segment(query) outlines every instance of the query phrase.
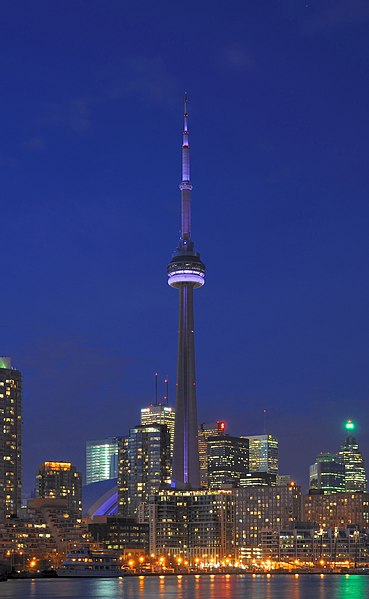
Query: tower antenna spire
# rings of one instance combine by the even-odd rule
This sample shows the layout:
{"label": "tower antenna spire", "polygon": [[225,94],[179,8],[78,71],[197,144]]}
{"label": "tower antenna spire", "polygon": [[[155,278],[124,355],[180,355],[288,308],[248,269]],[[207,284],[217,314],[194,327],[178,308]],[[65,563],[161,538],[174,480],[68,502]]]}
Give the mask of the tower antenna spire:
{"label": "tower antenna spire", "polygon": [[158,373],[157,370],[154,374],[155,384],[155,406],[159,405],[158,404]]}
{"label": "tower antenna spire", "polygon": [[176,405],[173,468],[173,482],[177,488],[200,488],[200,471],[199,466],[196,388],[194,334],[194,317],[193,294],[194,289],[202,287],[205,282],[205,266],[201,260],[199,253],[194,250],[194,244],[191,238],[191,200],[192,184],[190,180],[190,168],[188,118],[188,95],[184,93],[184,120],[182,150],[182,180],[179,186],[181,193],[181,230],[179,244],[173,255],[168,267],[168,284],[179,291],[178,357],[177,362],[176,391]]}
{"label": "tower antenna spire", "polygon": [[167,375],[164,380],[165,387],[165,391],[164,400],[167,405],[168,405],[169,401],[169,391],[168,386],[169,382],[168,379],[168,375]]}
{"label": "tower antenna spire", "polygon": [[191,197],[192,185],[190,181],[190,148],[189,143],[188,116],[188,96],[186,91],[184,97],[184,122],[183,131],[182,154],[182,180],[180,184],[181,196],[181,243],[184,248],[190,249],[191,229]]}

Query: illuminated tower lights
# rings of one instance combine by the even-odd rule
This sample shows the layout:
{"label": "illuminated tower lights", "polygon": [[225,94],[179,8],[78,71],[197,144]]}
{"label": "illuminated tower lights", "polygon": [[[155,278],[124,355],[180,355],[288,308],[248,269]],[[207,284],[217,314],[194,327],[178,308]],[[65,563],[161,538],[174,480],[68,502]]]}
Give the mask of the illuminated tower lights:
{"label": "illuminated tower lights", "polygon": [[16,516],[21,506],[22,476],[22,379],[21,372],[13,368],[10,357],[0,357],[0,473],[0,520]]}
{"label": "illuminated tower lights", "polygon": [[196,388],[194,334],[193,290],[203,286],[205,282],[205,266],[202,262],[198,253],[194,251],[194,244],[191,238],[191,200],[192,184],[190,180],[190,154],[188,128],[188,100],[185,94],[184,105],[184,124],[182,150],[182,180],[179,186],[181,193],[181,227],[179,244],[168,266],[168,284],[179,291],[178,357],[177,362],[175,439],[174,444],[173,475],[173,483],[178,488],[200,488],[200,475],[198,445],[197,436],[198,432],[197,419]]}
{"label": "illuminated tower lights", "polygon": [[346,491],[354,492],[357,491],[367,491],[367,479],[365,469],[364,461],[356,439],[353,435],[356,427],[354,422],[352,420],[348,420],[345,424],[345,429],[347,432],[347,436],[345,441],[340,450],[339,454],[345,466],[345,487]]}

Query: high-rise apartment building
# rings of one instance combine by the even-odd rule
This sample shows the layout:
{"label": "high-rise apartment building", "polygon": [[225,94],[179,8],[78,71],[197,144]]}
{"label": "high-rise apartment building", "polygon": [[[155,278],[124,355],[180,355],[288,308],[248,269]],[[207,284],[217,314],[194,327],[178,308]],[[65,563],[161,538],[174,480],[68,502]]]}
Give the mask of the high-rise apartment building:
{"label": "high-rise apartment building", "polygon": [[155,424],[137,426],[131,429],[128,438],[120,440],[119,447],[118,507],[120,515],[136,516],[139,504],[147,500],[150,495],[157,492],[162,488],[170,484],[170,435],[166,425]]}
{"label": "high-rise apartment building", "polygon": [[170,447],[171,461],[173,458],[174,439],[175,421],[175,409],[167,405],[161,404],[156,405],[150,405],[149,407],[141,409],[141,425],[162,424],[167,426],[170,436]]}
{"label": "high-rise apartment building", "polygon": [[369,527],[369,493],[365,492],[341,492],[343,493],[325,494],[309,494],[304,497],[304,510],[303,519],[323,528],[340,528],[352,525],[367,528]]}
{"label": "high-rise apartment building", "polygon": [[249,444],[248,439],[226,435],[208,437],[207,455],[208,457],[208,484],[210,489],[222,489],[239,486],[242,479],[244,479],[249,471]]}
{"label": "high-rise apartment building", "polygon": [[273,436],[269,434],[262,434],[264,435],[249,436],[245,437],[249,440],[249,468],[250,472],[267,472],[270,474],[277,476],[278,474],[278,440]]}
{"label": "high-rise apartment building", "polygon": [[364,461],[357,441],[353,434],[355,427],[354,423],[350,419],[346,423],[345,427],[348,434],[339,452],[339,454],[345,466],[345,490],[354,492],[367,490],[367,479],[365,469]]}
{"label": "high-rise apartment building", "polygon": [[336,454],[328,453],[320,453],[317,457],[315,463],[309,467],[309,488],[311,493],[335,493],[345,491],[345,467],[342,458]]}
{"label": "high-rise apartment building", "polygon": [[45,499],[65,499],[67,503],[68,508],[77,516],[81,515],[82,511],[82,478],[76,467],[69,462],[49,461],[45,461],[38,469],[36,476],[36,486],[35,488],[36,496]]}
{"label": "high-rise apartment building", "polygon": [[86,484],[89,484],[113,478],[117,478],[118,474],[118,441],[117,437],[110,437],[105,439],[86,441]]}
{"label": "high-rise apartment building", "polygon": [[203,423],[199,426],[198,433],[198,446],[199,450],[200,472],[200,480],[201,488],[208,489],[208,456],[207,452],[208,444],[208,438],[217,436],[224,435],[225,429],[225,422],[221,421],[211,423]]}
{"label": "high-rise apartment building", "polygon": [[12,367],[10,357],[0,357],[0,364],[0,520],[16,515],[21,505],[22,475],[22,380],[20,371]]}
{"label": "high-rise apartment building", "polygon": [[203,562],[207,564],[219,562],[230,555],[233,550],[233,498],[230,491],[208,491],[202,490],[192,491],[164,490],[149,498],[148,504],[145,506],[146,512],[145,520],[149,522],[150,553],[158,556],[171,555],[182,557],[193,564]]}
{"label": "high-rise apartment building", "polygon": [[200,488],[200,473],[197,434],[198,435],[196,392],[195,356],[194,337],[194,316],[193,293],[194,289],[202,287],[205,282],[205,266],[201,261],[199,253],[195,251],[193,241],[191,237],[191,199],[192,185],[190,177],[190,152],[188,126],[187,96],[185,96],[183,140],[182,147],[182,180],[180,184],[181,196],[181,227],[179,244],[168,266],[168,284],[172,287],[178,289],[179,299],[178,348],[176,387],[176,412],[173,467],[173,481],[178,489],[192,488],[196,489]]}

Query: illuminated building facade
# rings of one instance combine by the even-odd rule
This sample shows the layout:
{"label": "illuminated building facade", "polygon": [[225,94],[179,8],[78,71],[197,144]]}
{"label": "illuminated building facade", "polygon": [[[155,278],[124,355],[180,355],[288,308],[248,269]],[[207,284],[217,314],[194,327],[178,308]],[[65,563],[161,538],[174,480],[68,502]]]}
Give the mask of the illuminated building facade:
{"label": "illuminated building facade", "polygon": [[157,405],[150,405],[149,407],[141,409],[141,425],[145,425],[158,424],[166,425],[170,435],[170,449],[171,461],[173,458],[174,441],[175,419],[175,410],[171,407],[167,405],[159,404]]}
{"label": "illuminated building facade", "polygon": [[366,492],[342,492],[344,493],[324,494],[309,494],[304,497],[304,521],[310,522],[324,528],[332,528],[336,527],[341,528],[351,525],[362,527],[369,527],[369,494]]}
{"label": "illuminated building facade", "polygon": [[339,454],[345,466],[345,490],[354,492],[367,490],[367,479],[365,469],[364,461],[356,439],[353,435],[355,428],[355,424],[350,420],[346,422],[345,428],[348,434],[343,445],[341,447]]}
{"label": "illuminated building facade", "polygon": [[245,437],[249,440],[249,466],[250,472],[267,472],[276,476],[278,475],[278,465],[279,457],[278,440],[270,434],[265,434],[263,435],[249,436]]}
{"label": "illuminated building facade", "polygon": [[179,244],[168,266],[168,284],[178,290],[179,301],[178,348],[176,388],[176,411],[173,466],[173,482],[177,489],[184,488],[200,489],[200,472],[197,435],[198,435],[196,392],[193,290],[202,287],[205,281],[205,267],[200,258],[199,254],[194,249],[194,243],[191,237],[191,200],[192,184],[190,178],[190,166],[188,126],[187,95],[185,97],[183,142],[182,147],[182,180],[180,184],[181,196],[181,227]]}
{"label": "illuminated building facade", "polygon": [[328,453],[320,453],[317,457],[315,463],[309,467],[309,488],[311,493],[330,493],[345,492],[345,467],[342,458],[336,454]]}
{"label": "illuminated building facade", "polygon": [[208,457],[207,453],[208,443],[208,439],[210,436],[213,437],[223,435],[225,431],[225,422],[221,421],[213,423],[203,423],[199,426],[198,433],[199,463],[200,461],[200,480],[201,488],[208,489]]}
{"label": "illuminated building facade", "polygon": [[118,439],[114,437],[89,441],[86,442],[86,484],[89,484],[113,478],[117,478],[118,472]]}
{"label": "illuminated building facade", "polygon": [[148,553],[149,549],[149,527],[147,523],[138,523],[135,519],[122,516],[95,516],[92,521],[88,523],[88,530],[95,542],[102,543],[105,548],[111,550],[118,550],[123,553],[130,550],[137,552]]}
{"label": "illuminated building facade", "polygon": [[292,485],[288,487],[264,487],[224,490],[176,491],[172,490],[162,491],[151,497],[145,507],[145,512],[140,514],[140,520],[149,522],[149,551],[157,556],[184,556],[190,563],[219,564],[226,558],[231,557],[235,559],[261,557],[260,545],[262,531],[274,531],[290,527],[301,520],[301,488]]}
{"label": "illuminated building facade", "polygon": [[0,521],[16,515],[21,506],[22,474],[22,380],[20,371],[12,368],[10,357],[0,357],[0,364]]}
{"label": "illuminated building facade", "polygon": [[118,510],[120,515],[136,517],[139,503],[147,501],[150,495],[158,492],[162,488],[170,484],[170,435],[166,425],[154,424],[152,425],[142,425],[132,428],[127,439],[122,439],[119,444],[119,466],[118,489]]}
{"label": "illuminated building facade", "polygon": [[148,514],[150,546],[149,552],[159,556],[163,555],[182,556],[192,564],[203,560],[207,563],[220,561],[223,557],[233,553],[233,503],[231,491],[174,491],[163,491],[151,497],[146,507]]}
{"label": "illuminated building facade", "polygon": [[312,562],[319,565],[330,564],[341,564],[347,566],[347,560],[351,566],[369,564],[369,536],[366,531],[357,529],[356,527],[321,529],[312,525],[304,524],[297,524],[293,528],[277,530],[266,530],[261,532],[261,545],[263,558],[279,562],[296,563]]}
{"label": "illuminated building facade", "polygon": [[208,481],[209,489],[221,489],[239,486],[242,479],[245,478],[249,470],[249,444],[248,439],[226,435],[219,435],[212,437],[208,436],[207,446],[208,468]]}
{"label": "illuminated building facade", "polygon": [[234,527],[236,556],[241,557],[247,553],[247,548],[259,545],[261,538],[261,531],[266,530],[276,530],[289,527],[295,522],[301,521],[301,488],[291,483],[291,486],[264,486],[240,488],[232,490],[234,501]]}
{"label": "illuminated building facade", "polygon": [[40,466],[36,475],[36,485],[35,489],[36,497],[47,499],[65,499],[67,507],[77,516],[82,514],[82,479],[81,474],[77,471],[76,467],[69,462],[46,461]]}

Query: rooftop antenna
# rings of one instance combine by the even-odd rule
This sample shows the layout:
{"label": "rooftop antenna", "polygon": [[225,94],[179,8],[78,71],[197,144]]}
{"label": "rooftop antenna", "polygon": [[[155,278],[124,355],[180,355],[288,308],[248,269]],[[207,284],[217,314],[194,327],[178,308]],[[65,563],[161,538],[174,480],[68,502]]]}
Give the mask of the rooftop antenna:
{"label": "rooftop antenna", "polygon": [[165,388],[164,401],[168,406],[169,401],[169,397],[168,380],[168,376],[166,376],[164,380]]}
{"label": "rooftop antenna", "polygon": [[267,434],[266,429],[266,418],[267,410],[265,409],[263,409],[263,425],[264,435],[266,435]]}
{"label": "rooftop antenna", "polygon": [[154,373],[155,381],[155,406],[159,405],[158,404],[158,372],[156,372]]}

